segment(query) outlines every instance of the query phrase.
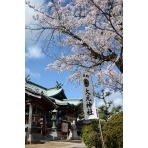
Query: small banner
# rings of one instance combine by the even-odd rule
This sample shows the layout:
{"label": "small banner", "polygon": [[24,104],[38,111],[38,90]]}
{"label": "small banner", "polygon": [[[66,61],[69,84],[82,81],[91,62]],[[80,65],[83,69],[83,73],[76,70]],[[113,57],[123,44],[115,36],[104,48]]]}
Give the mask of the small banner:
{"label": "small banner", "polygon": [[94,119],[96,119],[97,118],[96,109],[94,97],[93,92],[93,88],[90,74],[88,73],[84,73],[86,74],[82,74],[82,79],[83,95],[83,108],[85,120]]}

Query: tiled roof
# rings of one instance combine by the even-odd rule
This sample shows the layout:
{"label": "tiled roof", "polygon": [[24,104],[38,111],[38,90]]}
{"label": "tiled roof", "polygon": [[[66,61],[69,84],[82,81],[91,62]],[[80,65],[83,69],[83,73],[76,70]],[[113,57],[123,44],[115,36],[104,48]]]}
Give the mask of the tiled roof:
{"label": "tiled roof", "polygon": [[[67,99],[67,98],[60,100],[58,98],[54,98],[55,95],[62,93],[63,89],[62,88],[58,88],[56,87],[48,89],[39,85],[36,84],[30,81],[29,80],[26,84],[25,82],[25,89],[26,93],[33,93],[33,95],[39,96],[43,95],[48,99],[58,105],[71,105],[78,106],[82,104],[82,99]],[[64,95],[66,98],[65,94]]]}
{"label": "tiled roof", "polygon": [[58,88],[56,87],[48,89],[46,88],[36,84],[30,81],[29,81],[25,84],[25,88],[32,89],[32,91],[34,91],[40,93],[42,92],[43,94],[47,96],[47,97],[56,95],[60,93],[63,89],[62,88]]}

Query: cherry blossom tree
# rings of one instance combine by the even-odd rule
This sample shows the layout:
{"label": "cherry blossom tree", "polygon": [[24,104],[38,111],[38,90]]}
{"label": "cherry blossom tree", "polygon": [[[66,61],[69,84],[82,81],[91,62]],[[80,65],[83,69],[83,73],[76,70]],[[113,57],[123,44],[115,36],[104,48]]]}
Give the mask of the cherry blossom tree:
{"label": "cherry blossom tree", "polygon": [[68,80],[75,80],[75,82],[79,82],[82,72],[89,72],[94,75],[97,79],[98,84],[102,84],[115,90],[122,91],[123,87],[123,35],[123,0],[50,0],[46,1],[39,9],[32,5],[30,1],[26,1],[26,5],[35,10],[37,14],[33,16],[35,23],[26,27],[26,29],[30,29],[32,31],[38,31],[37,42],[44,35],[44,52],[51,54],[52,49],[50,49],[50,45],[55,42],[60,46],[64,47],[56,56],[52,55],[55,59],[53,63],[48,64],[46,70],[56,70],[61,73],[64,70],[68,70],[72,73]]}

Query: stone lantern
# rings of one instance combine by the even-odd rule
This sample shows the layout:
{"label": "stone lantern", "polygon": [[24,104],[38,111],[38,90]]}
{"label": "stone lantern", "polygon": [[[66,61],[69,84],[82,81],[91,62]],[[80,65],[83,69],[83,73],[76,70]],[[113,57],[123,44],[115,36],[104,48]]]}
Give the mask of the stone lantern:
{"label": "stone lantern", "polygon": [[57,128],[56,124],[57,118],[57,112],[58,112],[55,108],[52,112],[52,119],[51,117],[52,122],[51,135],[53,138],[54,139],[58,138],[57,137]]}

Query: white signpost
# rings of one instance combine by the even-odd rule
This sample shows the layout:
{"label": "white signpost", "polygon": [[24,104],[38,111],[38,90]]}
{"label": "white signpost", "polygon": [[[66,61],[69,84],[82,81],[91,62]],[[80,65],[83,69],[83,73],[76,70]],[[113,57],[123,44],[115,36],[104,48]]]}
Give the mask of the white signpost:
{"label": "white signpost", "polygon": [[83,108],[85,119],[86,120],[93,119],[97,119],[97,115],[96,110],[95,102],[93,89],[91,77],[89,73],[85,73],[83,74],[82,75],[82,79],[83,95]]}
{"label": "white signpost", "polygon": [[82,75],[82,79],[83,95],[83,108],[85,120],[94,119],[99,119],[99,127],[101,135],[102,143],[102,148],[105,148],[103,137],[102,131],[101,127],[100,120],[97,116],[95,99],[94,94],[92,83],[91,77],[89,73],[85,73],[83,74]]}

